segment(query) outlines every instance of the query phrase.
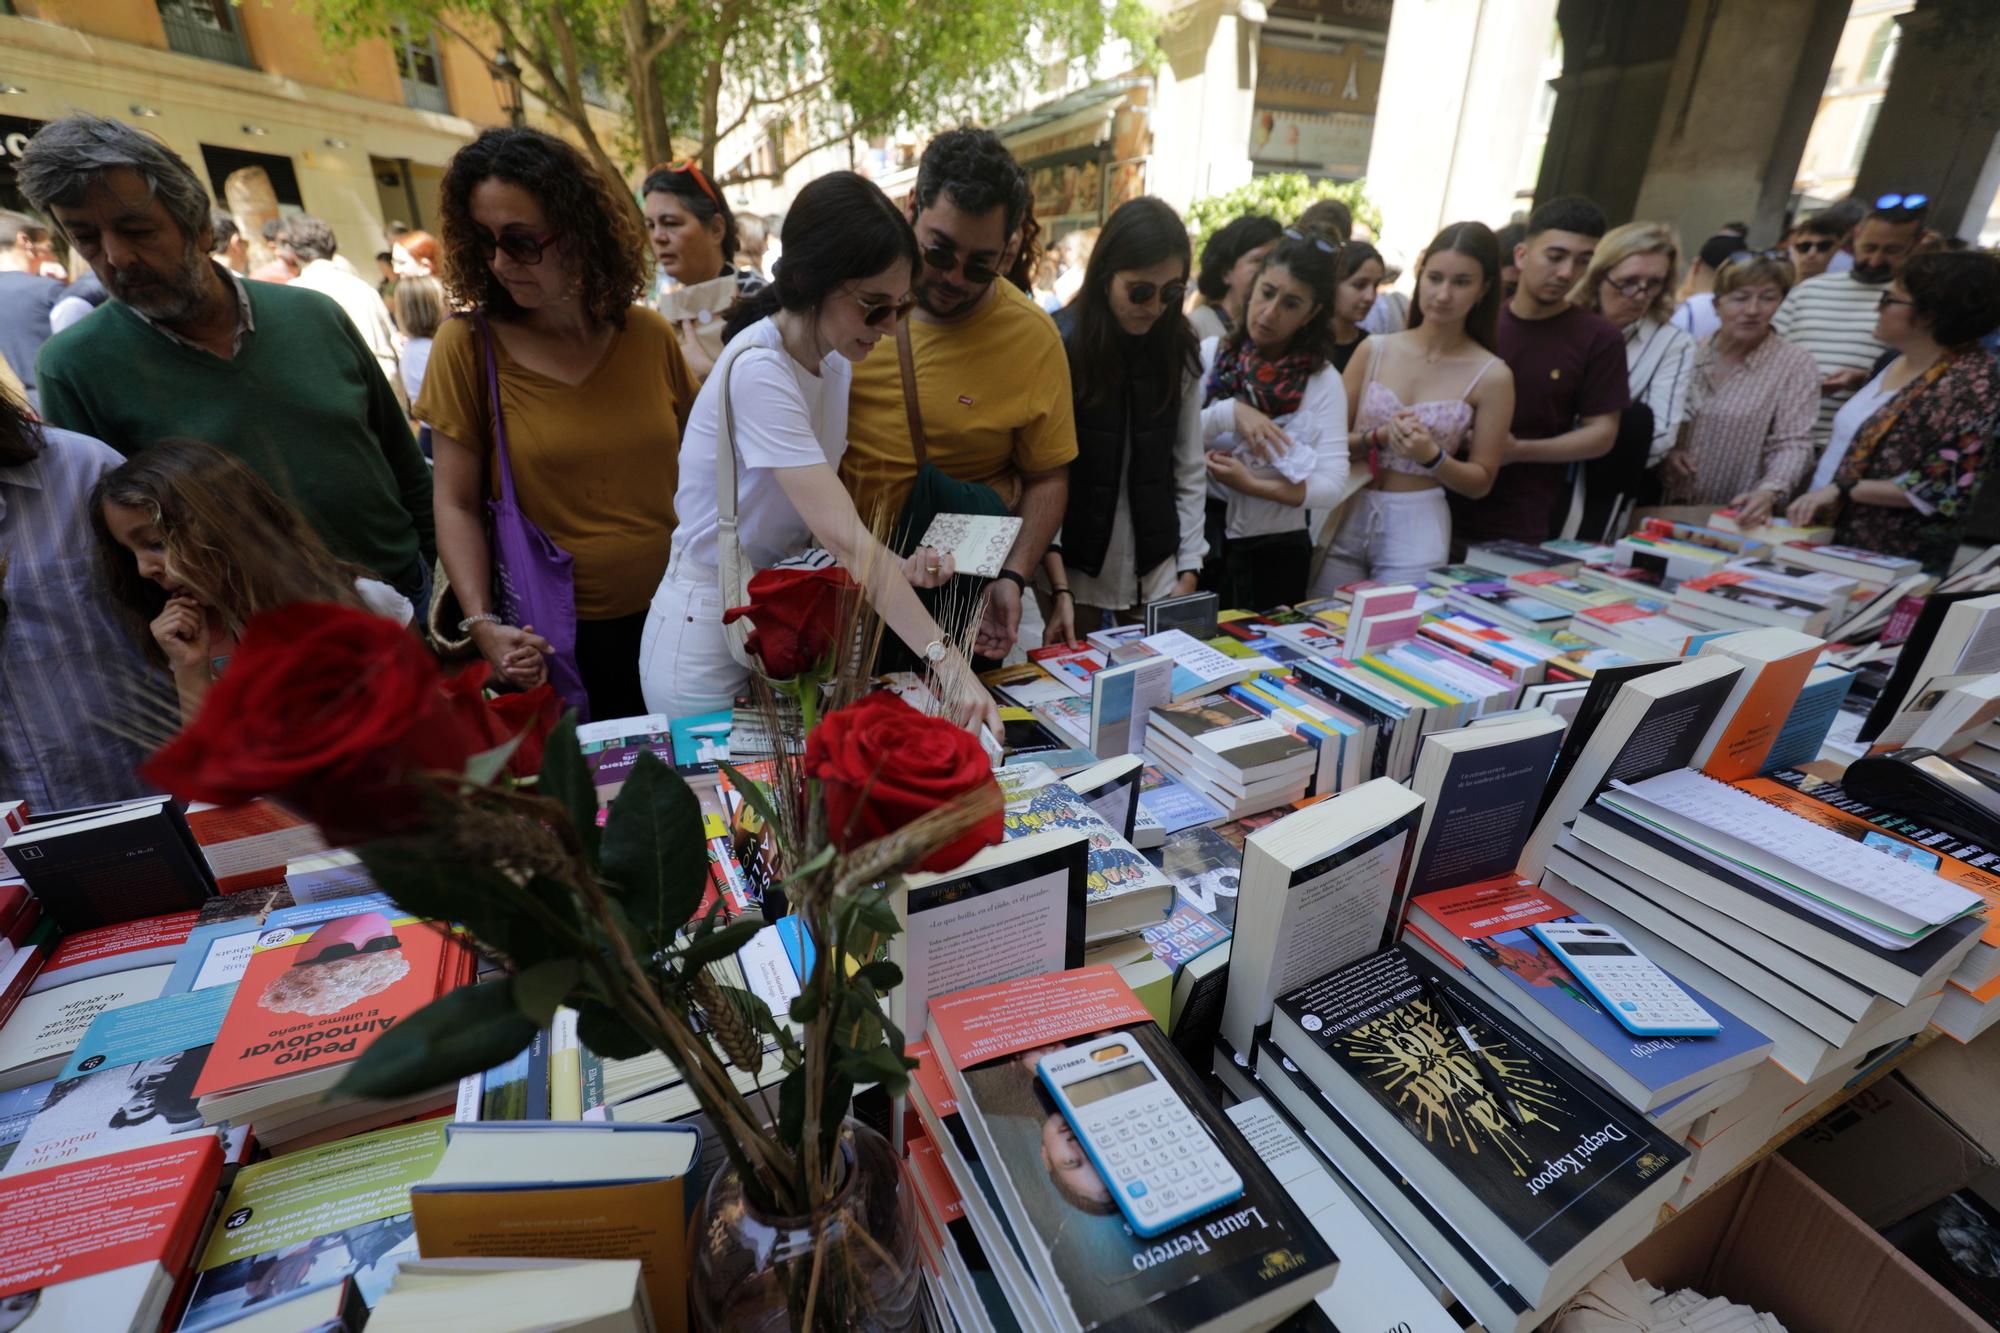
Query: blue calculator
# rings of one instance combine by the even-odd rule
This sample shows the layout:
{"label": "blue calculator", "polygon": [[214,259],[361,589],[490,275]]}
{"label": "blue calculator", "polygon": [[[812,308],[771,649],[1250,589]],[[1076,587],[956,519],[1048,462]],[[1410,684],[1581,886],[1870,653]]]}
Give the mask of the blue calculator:
{"label": "blue calculator", "polygon": [[1545,922],[1528,928],[1586,988],[1615,1020],[1631,1034],[1643,1036],[1715,1036],[1722,1025],[1662,969],[1638,952],[1614,928],[1590,922]]}

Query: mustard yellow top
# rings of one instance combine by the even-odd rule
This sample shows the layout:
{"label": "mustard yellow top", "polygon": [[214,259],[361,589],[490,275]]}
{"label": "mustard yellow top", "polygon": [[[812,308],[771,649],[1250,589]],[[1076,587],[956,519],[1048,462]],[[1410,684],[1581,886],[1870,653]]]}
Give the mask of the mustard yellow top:
{"label": "mustard yellow top", "polygon": [[[956,480],[1002,484],[1017,474],[1040,472],[1067,465],[1077,454],[1070,379],[1064,346],[1050,316],[1003,278],[978,310],[963,322],[943,326],[912,319],[910,326],[920,409],[931,461]],[[849,445],[839,471],[864,521],[894,520],[914,480],[918,468],[911,443],[894,340],[885,337],[864,361],[855,366],[849,405]]]}
{"label": "mustard yellow top", "polygon": [[[500,341],[495,341],[499,386],[517,495],[523,512],[574,558],[575,604],[579,620],[609,620],[645,610],[666,568],[673,531],[681,435],[697,391],[671,326],[655,311],[634,306],[599,366],[579,385],[568,385],[513,362]],[[499,494],[482,350],[473,320],[449,319],[438,331],[414,414],[438,432],[484,449],[491,494]]]}

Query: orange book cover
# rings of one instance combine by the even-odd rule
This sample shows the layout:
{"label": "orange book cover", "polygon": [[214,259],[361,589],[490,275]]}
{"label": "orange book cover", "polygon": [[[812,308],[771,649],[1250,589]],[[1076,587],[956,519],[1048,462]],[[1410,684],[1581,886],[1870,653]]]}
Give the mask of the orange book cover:
{"label": "orange book cover", "polygon": [[324,852],[328,848],[314,824],[270,800],[259,799],[235,806],[207,806],[187,811],[187,823],[215,875],[219,893],[228,894],[283,882],[287,861]]}
{"label": "orange book cover", "polygon": [[375,1038],[458,983],[464,975],[465,948],[444,929],[396,910],[381,899],[356,900],[368,910],[303,927],[281,927],[266,932],[259,940],[228,1009],[195,1092],[198,1098],[353,1061]]}
{"label": "orange book cover", "polygon": [[1816,645],[1775,661],[1742,663],[1745,673],[1756,672],[1754,679],[1715,744],[1702,770],[1706,775],[1728,783],[1756,776],[1774,740],[1785,722],[1819,656],[1820,648]]}
{"label": "orange book cover", "polygon": [[1112,965],[1100,965],[1011,980],[961,991],[930,1001],[930,1022],[942,1049],[940,1054],[961,1070],[1033,1047],[1060,1044],[1077,1037],[1131,1023],[1151,1022],[1151,1015]]}
{"label": "orange book cover", "polygon": [[[1980,940],[1988,946],[2000,946],[2000,875],[1972,865],[1837,808],[1775,780],[1755,777],[1734,783],[1740,790],[1855,841],[1874,845],[1883,851],[1885,839],[1913,849],[1917,855],[1904,857],[1920,865],[1932,857],[1937,862],[1934,872],[1946,881],[1980,896],[1990,905]],[[2000,993],[2000,985],[1972,992],[1983,1000]]]}

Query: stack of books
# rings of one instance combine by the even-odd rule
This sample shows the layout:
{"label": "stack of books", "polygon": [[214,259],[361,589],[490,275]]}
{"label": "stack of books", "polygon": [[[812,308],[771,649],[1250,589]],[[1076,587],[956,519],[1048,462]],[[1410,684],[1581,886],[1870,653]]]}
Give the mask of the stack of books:
{"label": "stack of books", "polygon": [[1303,799],[1318,765],[1317,749],[1281,724],[1224,695],[1213,695],[1153,710],[1147,724],[1145,746],[1147,756],[1192,791],[1216,805],[1232,820]]}

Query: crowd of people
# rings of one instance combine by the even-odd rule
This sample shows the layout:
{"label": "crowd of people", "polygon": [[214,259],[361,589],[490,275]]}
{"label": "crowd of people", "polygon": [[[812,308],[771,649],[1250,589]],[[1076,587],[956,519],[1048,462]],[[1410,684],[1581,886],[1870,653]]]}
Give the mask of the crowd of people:
{"label": "crowd of people", "polygon": [[[837,563],[853,574],[901,654],[970,726],[999,721],[977,672],[1016,651],[1136,619],[1146,602],[1207,587],[1230,606],[1273,607],[1366,579],[1404,581],[1493,539],[1604,538],[1648,505],[1732,506],[1740,523],[1832,524],[1838,540],[1944,565],[1956,547],[2000,428],[2000,258],[1936,238],[1919,195],[1805,216],[1766,251],[1729,226],[1685,256],[1673,228],[1641,220],[1613,228],[1589,199],[1558,197],[1500,228],[1459,220],[1424,245],[1399,292],[1385,256],[1334,199],[1291,219],[1239,216],[1195,245],[1175,210],[1153,197],[1120,204],[1096,234],[1042,250],[1025,173],[991,132],[961,127],[931,140],[905,206],[856,173],[826,174],[800,191],[776,236],[736,213],[697,162],[657,166],[633,196],[562,139],[524,128],[485,131],[448,166],[434,234],[401,229],[371,283],[340,255],[331,226],[303,214],[276,219],[254,268],[239,226],[172,151],[120,121],[78,114],[37,132],[17,164],[33,216],[0,214],[0,352],[15,378],[0,400],[0,791],[45,810],[128,795],[145,729],[120,720],[192,711],[251,615],[299,599],[367,607],[489,664],[496,689],[551,682],[596,718],[726,709],[750,676],[743,631],[724,617],[756,570]],[[916,543],[937,513],[1014,515],[1020,528],[997,576],[968,595],[950,557]],[[509,614],[533,584],[540,624]],[[65,283],[58,243],[89,271]]]}

